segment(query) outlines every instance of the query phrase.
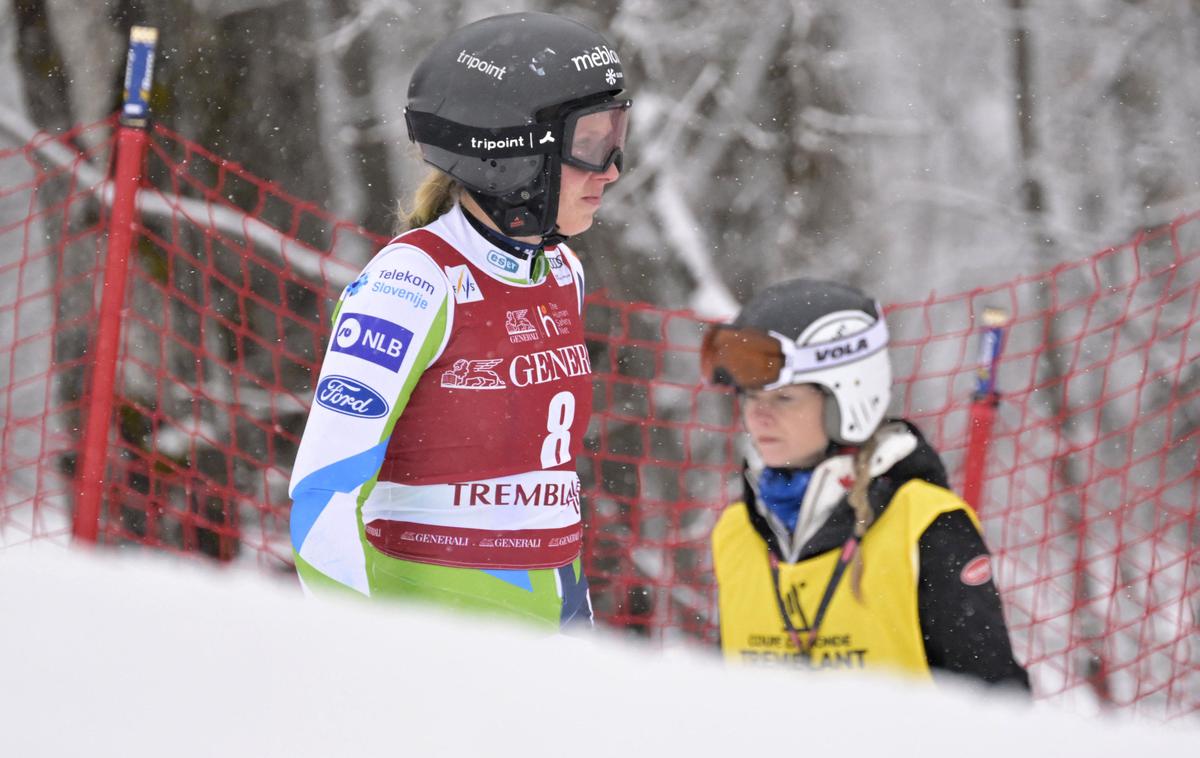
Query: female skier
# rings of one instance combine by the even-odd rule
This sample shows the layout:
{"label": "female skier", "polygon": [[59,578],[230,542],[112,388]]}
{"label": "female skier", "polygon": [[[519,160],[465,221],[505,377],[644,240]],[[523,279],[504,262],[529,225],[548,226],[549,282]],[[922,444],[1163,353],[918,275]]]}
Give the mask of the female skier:
{"label": "female skier", "polygon": [[730,660],[789,664],[808,669],[902,670],[927,679],[935,669],[971,675],[990,683],[1007,682],[1028,688],[1027,673],[1015,662],[978,519],[968,504],[950,491],[941,459],[911,422],[885,419],[891,384],[887,326],[877,303],[855,289],[832,282],[800,279],[774,285],[753,298],[731,325],[716,326],[705,333],[701,368],[707,380],[735,386],[739,391],[743,421],[758,460],[746,466],[744,499],[723,511],[711,539],[718,590],[722,652]]}
{"label": "female skier", "polygon": [[405,113],[410,136],[435,170],[419,189],[404,232],[382,249],[343,293],[292,476],[291,534],[298,572],[305,586],[333,585],[371,596],[424,600],[530,620],[553,629],[573,620],[591,621],[591,606],[580,560],[579,480],[574,466],[592,409],[591,368],[583,334],[584,275],[577,257],[563,242],[590,227],[607,185],[619,178],[630,102],[620,97],[625,81],[620,59],[608,39],[580,23],[546,13],[498,15],[466,26],[433,47],[414,71]]}

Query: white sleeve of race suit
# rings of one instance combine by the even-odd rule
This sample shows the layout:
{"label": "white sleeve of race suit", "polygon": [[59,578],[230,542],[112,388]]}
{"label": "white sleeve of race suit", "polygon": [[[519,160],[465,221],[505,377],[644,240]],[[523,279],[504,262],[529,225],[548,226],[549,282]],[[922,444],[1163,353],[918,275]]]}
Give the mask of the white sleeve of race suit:
{"label": "white sleeve of race suit", "polygon": [[364,594],[369,594],[357,512],[360,499],[376,479],[393,428],[423,371],[443,352],[453,324],[453,302],[448,281],[439,266],[423,252],[408,245],[391,245],[380,251],[342,295],[335,311],[333,329],[315,388],[314,397],[291,475],[290,492],[293,502],[290,522],[292,543],[299,564]]}
{"label": "white sleeve of race suit", "polygon": [[567,264],[572,274],[577,291],[580,314],[582,317],[584,308],[584,298],[586,293],[584,269],[581,262],[573,250],[561,243],[558,248],[563,259]]}

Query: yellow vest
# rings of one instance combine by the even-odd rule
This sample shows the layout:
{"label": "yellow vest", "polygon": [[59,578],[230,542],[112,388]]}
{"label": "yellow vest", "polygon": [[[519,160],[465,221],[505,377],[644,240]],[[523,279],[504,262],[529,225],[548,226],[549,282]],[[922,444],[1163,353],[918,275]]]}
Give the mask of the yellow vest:
{"label": "yellow vest", "polygon": [[[800,656],[782,619],[771,573],[767,543],[751,524],[745,503],[732,504],[722,514],[712,534],[714,569],[717,580],[722,650],[727,660],[752,663],[780,663],[813,670],[898,670],[920,678],[930,678],[918,614],[917,587],[919,538],[938,515],[963,509],[979,528],[978,519],[969,506],[952,492],[920,480],[910,480],[898,490],[880,517],[869,527],[859,548],[864,562],[860,601],[853,596],[851,568],[846,570],[829,606],[810,655]],[[779,563],[779,592],[802,641],[807,641],[807,632],[841,551],[840,547],[793,563]]]}

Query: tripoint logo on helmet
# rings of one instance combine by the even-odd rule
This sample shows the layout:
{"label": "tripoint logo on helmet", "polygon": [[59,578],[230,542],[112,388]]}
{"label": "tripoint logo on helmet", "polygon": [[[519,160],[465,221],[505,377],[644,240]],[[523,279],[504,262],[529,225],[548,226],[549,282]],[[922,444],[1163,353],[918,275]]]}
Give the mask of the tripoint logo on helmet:
{"label": "tripoint logo on helmet", "polygon": [[598,45],[593,48],[571,58],[577,71],[583,71],[595,68],[617,65],[621,64],[618,54],[606,45]]}
{"label": "tripoint logo on helmet", "polygon": [[472,136],[470,144],[472,148],[487,151],[502,149],[521,147],[526,147],[525,136],[519,136],[499,140],[479,139]]}
{"label": "tripoint logo on helmet", "polygon": [[502,82],[506,68],[488,61],[483,60],[463,50],[458,55],[457,62],[461,64],[465,64],[468,70],[477,70]]}

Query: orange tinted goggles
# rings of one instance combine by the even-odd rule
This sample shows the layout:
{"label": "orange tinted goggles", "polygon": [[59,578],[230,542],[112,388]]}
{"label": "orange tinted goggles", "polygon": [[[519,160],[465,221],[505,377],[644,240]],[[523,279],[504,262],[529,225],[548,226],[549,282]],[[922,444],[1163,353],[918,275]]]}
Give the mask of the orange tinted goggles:
{"label": "orange tinted goggles", "polygon": [[785,363],[785,358],[781,342],[773,336],[755,329],[740,329],[725,325],[713,325],[704,333],[700,357],[702,377],[710,383],[733,385],[741,389],[760,389],[778,381]]}

